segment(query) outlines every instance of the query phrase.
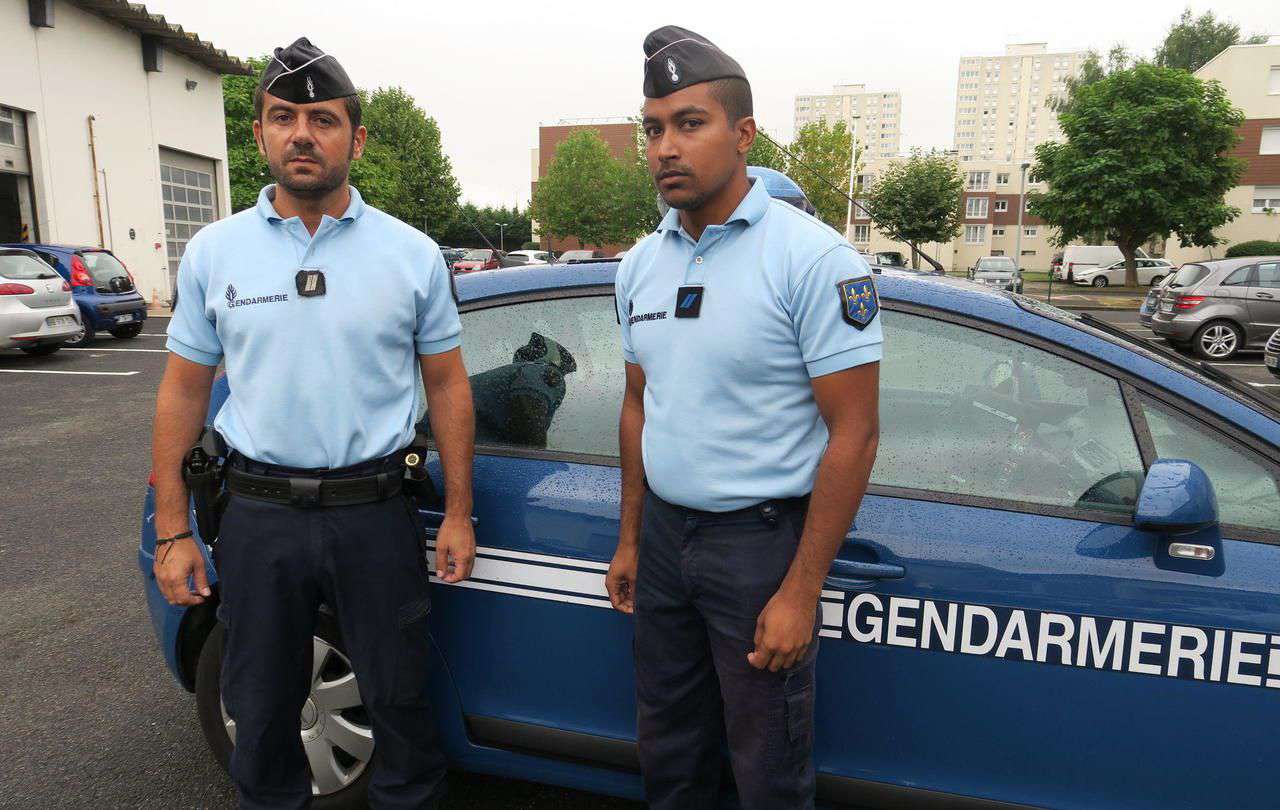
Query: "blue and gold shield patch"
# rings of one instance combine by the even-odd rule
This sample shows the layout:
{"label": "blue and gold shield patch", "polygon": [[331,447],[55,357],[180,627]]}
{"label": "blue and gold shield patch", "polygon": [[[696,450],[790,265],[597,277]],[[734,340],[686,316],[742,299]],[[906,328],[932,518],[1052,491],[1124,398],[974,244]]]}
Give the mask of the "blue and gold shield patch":
{"label": "blue and gold shield patch", "polygon": [[867,276],[842,281],[837,284],[841,307],[841,313],[845,321],[859,330],[864,329],[874,318],[879,310],[878,298],[872,278]]}

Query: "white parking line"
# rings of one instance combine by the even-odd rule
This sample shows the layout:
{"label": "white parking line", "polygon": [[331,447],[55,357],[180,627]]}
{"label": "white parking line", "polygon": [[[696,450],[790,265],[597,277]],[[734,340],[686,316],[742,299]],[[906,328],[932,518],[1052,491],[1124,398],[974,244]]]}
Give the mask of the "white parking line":
{"label": "white parking line", "polygon": [[76,371],[44,370],[30,369],[0,369],[0,373],[20,373],[43,374],[77,375],[92,376],[132,376],[141,373],[137,371],[121,372],[98,372]]}
{"label": "white parking line", "polygon": [[149,337],[168,337],[167,333],[140,333],[140,336]]}
{"label": "white parking line", "polygon": [[168,353],[168,349],[144,349],[122,348],[79,348],[65,347],[61,351],[103,352],[126,352],[149,353]]}

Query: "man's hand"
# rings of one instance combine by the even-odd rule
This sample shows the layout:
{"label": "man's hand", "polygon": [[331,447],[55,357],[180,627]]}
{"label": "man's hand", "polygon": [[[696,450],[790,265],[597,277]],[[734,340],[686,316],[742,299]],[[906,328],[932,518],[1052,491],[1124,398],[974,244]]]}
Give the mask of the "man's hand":
{"label": "man's hand", "polygon": [[754,668],[776,672],[793,667],[804,656],[812,642],[818,599],[783,587],[771,598],[758,618],[754,641],[755,649],[747,655],[748,661]]}
{"label": "man's hand", "polygon": [[[170,604],[189,606],[203,603],[211,594],[206,573],[205,560],[193,538],[184,538],[158,547],[153,570],[161,593]],[[188,584],[189,577],[194,580],[194,591]]]}
{"label": "man's hand", "polygon": [[474,531],[470,518],[465,517],[446,517],[439,529],[436,538],[436,559],[437,577],[446,583],[458,583],[470,577],[474,564],[476,549]]}
{"label": "man's hand", "polygon": [[623,613],[632,614],[634,610],[635,589],[638,561],[638,547],[636,543],[621,542],[617,548],[606,575],[606,588],[613,607]]}

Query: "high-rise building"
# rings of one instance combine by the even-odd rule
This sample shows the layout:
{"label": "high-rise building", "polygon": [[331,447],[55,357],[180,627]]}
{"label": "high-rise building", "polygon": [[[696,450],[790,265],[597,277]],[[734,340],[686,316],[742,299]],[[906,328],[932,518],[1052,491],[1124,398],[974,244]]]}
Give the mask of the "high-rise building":
{"label": "high-rise building", "polygon": [[796,131],[809,123],[825,120],[830,125],[843,120],[857,136],[859,148],[863,153],[863,162],[869,163],[897,156],[901,150],[901,95],[898,91],[868,92],[864,84],[844,84],[834,86],[831,95],[796,95],[795,100],[794,123]]}
{"label": "high-rise building", "polygon": [[1035,145],[1060,136],[1056,113],[1046,105],[1050,97],[1065,97],[1068,79],[1076,76],[1086,55],[1085,51],[1049,52],[1045,43],[1008,44],[1004,56],[963,56],[958,69],[954,143],[961,162],[979,161],[1016,162],[1034,158]]}

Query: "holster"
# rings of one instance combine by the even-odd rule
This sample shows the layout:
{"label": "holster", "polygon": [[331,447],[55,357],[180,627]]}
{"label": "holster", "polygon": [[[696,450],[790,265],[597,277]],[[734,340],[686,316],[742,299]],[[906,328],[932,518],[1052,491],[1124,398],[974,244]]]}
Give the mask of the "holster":
{"label": "holster", "polygon": [[220,435],[211,427],[205,426],[197,443],[186,455],[182,469],[183,478],[191,495],[195,512],[197,530],[204,544],[212,546],[217,540],[222,515],[227,505],[228,495],[225,489],[225,468],[228,452],[226,444]]}
{"label": "holster", "polygon": [[404,453],[406,458],[403,487],[403,492],[420,507],[431,509],[443,509],[443,500],[426,470],[426,461],[429,450],[429,436],[425,429],[419,427],[411,444]]}

